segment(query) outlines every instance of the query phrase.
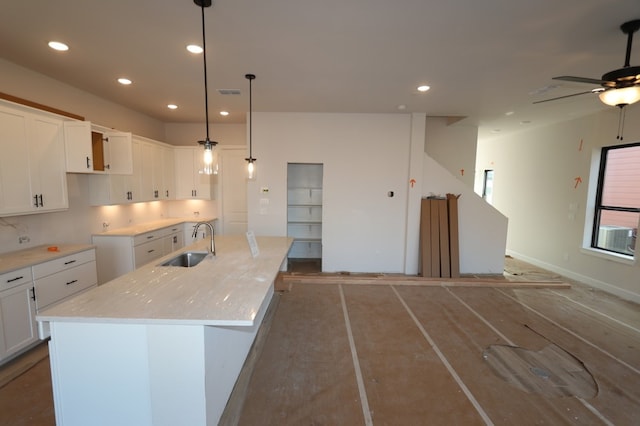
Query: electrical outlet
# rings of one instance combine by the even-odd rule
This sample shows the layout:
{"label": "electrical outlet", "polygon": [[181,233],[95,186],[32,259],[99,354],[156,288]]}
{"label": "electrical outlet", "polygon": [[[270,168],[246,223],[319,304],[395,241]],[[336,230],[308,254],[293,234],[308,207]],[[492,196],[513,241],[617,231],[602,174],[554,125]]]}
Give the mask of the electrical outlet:
{"label": "electrical outlet", "polygon": [[30,237],[28,236],[19,236],[18,241],[19,244],[29,243],[30,241]]}

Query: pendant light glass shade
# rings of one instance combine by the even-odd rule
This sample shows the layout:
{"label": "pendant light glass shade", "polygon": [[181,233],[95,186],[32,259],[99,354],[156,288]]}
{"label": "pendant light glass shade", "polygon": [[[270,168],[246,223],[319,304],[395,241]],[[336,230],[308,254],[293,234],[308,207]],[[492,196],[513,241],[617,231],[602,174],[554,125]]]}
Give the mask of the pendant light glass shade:
{"label": "pendant light glass shade", "polygon": [[249,144],[249,157],[245,159],[248,163],[247,168],[247,180],[255,180],[256,176],[255,163],[256,159],[252,157],[252,81],[257,77],[253,74],[246,74],[245,78],[249,80]]}
{"label": "pendant light glass shade", "polygon": [[247,171],[247,178],[250,180],[254,180],[255,178],[255,168],[254,161],[250,161],[248,162]]}
{"label": "pendant light glass shade", "polygon": [[204,146],[204,154],[203,161],[204,165],[203,172],[208,175],[217,174],[217,164],[214,164],[215,157],[214,154],[214,150],[217,142],[209,140],[209,123],[208,100],[207,68],[206,51],[205,22],[204,11],[205,7],[209,7],[213,4],[211,0],[193,0],[196,5],[201,8],[202,32],[202,37],[203,41],[202,46],[203,58],[204,80],[205,102],[205,113],[206,135],[206,139],[203,141],[198,141],[198,143]]}
{"label": "pendant light glass shade", "polygon": [[204,149],[204,156],[203,160],[204,166],[204,173],[208,175],[214,174],[213,173],[213,146],[210,144],[205,144]]}
{"label": "pendant light glass shade", "polygon": [[623,88],[606,90],[600,93],[599,96],[600,100],[605,104],[612,106],[620,106],[629,105],[639,101],[640,99],[640,86],[632,86]]}

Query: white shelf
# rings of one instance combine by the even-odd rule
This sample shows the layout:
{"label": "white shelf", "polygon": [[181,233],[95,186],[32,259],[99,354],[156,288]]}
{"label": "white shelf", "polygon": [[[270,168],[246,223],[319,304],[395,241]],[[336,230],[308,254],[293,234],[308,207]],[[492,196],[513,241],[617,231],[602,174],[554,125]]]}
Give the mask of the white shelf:
{"label": "white shelf", "polygon": [[294,242],[288,256],[290,258],[302,259],[309,258],[322,258],[322,201],[323,195],[322,182],[323,164],[288,164],[287,187],[287,235],[294,238]]}

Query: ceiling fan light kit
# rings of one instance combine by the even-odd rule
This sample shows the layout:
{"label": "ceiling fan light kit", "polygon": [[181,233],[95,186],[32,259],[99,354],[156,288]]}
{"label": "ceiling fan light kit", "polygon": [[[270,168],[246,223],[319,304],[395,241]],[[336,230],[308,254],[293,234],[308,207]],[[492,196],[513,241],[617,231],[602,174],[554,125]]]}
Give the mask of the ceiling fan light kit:
{"label": "ceiling fan light kit", "polygon": [[621,31],[627,35],[627,43],[624,67],[604,73],[600,80],[591,78],[571,76],[566,76],[554,77],[553,79],[558,80],[582,83],[602,86],[598,89],[559,97],[536,102],[537,103],[590,93],[599,93],[600,100],[606,105],[622,107],[632,104],[640,100],[640,66],[630,66],[630,60],[633,38],[633,34],[640,29],[640,19],[636,19],[625,23],[620,26]]}
{"label": "ceiling fan light kit", "polygon": [[640,100],[640,86],[632,86],[616,89],[604,90],[599,93],[599,97],[602,102],[607,105],[619,107],[632,104]]}

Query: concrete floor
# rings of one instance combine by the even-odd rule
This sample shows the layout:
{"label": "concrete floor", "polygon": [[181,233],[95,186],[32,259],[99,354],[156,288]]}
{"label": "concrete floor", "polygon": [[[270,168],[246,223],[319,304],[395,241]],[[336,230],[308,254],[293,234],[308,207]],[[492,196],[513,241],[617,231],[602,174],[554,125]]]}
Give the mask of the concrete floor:
{"label": "concrete floor", "polygon": [[[348,284],[293,284],[277,295],[279,304],[243,401],[239,423],[243,425],[369,424],[505,424],[637,424],[640,412],[640,306],[574,282],[571,289],[530,289]],[[0,425],[54,425],[48,358],[30,362],[32,367],[0,388]],[[547,280],[559,277],[509,258],[504,276],[511,280]]]}

